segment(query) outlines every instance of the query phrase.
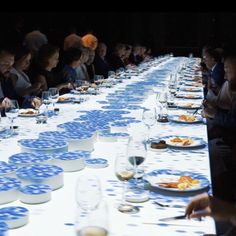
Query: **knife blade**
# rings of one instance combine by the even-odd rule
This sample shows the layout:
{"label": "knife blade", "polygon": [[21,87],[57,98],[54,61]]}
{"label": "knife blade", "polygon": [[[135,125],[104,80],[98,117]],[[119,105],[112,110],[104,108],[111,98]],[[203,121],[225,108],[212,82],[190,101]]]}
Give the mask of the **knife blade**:
{"label": "knife blade", "polygon": [[159,219],[159,221],[169,221],[181,219],[186,219],[186,215],[180,215],[178,216],[170,217]]}

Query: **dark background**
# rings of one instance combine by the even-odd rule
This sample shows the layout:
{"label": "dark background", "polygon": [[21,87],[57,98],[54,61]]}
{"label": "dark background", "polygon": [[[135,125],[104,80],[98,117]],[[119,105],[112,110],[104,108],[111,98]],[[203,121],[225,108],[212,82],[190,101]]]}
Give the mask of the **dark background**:
{"label": "dark background", "polygon": [[5,12],[0,13],[0,40],[13,24],[17,16],[21,16],[25,19],[24,28],[25,32],[31,31],[34,25],[40,24],[42,31],[46,34],[51,43],[61,46],[63,39],[67,35],[67,30],[70,25],[76,25],[78,30],[78,34],[82,36],[88,31],[92,31],[97,37],[99,41],[103,41],[111,48],[117,42],[122,42],[131,44],[140,43],[149,46],[153,49],[154,54],[172,52],[176,55],[187,55],[191,52],[199,56],[201,47],[206,43],[213,42],[223,46],[236,41],[236,12],[144,12],[114,12],[109,12]]}

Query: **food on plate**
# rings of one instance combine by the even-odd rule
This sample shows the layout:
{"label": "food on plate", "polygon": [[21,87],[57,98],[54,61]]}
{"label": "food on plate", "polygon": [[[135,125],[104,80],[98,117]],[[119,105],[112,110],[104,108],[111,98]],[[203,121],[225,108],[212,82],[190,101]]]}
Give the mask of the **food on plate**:
{"label": "food on plate", "polygon": [[59,97],[58,100],[60,102],[67,101],[71,98],[63,97]]}
{"label": "food on plate", "polygon": [[31,109],[21,109],[19,112],[20,115],[31,115],[38,114],[38,111]]}
{"label": "food on plate", "polygon": [[194,179],[188,176],[180,176],[178,180],[174,182],[169,182],[157,183],[159,186],[167,188],[175,188],[181,190],[189,189],[199,187],[200,185],[200,181],[196,179]]}
{"label": "food on plate", "polygon": [[196,120],[196,117],[193,115],[180,115],[178,119],[181,121],[190,122],[192,122]]}
{"label": "food on plate", "polygon": [[189,138],[186,138],[176,137],[169,140],[171,141],[169,142],[182,144],[182,146],[188,146],[192,144],[194,142],[193,139]]}
{"label": "food on plate", "polygon": [[167,148],[167,145],[165,141],[163,140],[161,140],[158,142],[153,141],[151,144],[151,148],[156,149],[163,149]]}

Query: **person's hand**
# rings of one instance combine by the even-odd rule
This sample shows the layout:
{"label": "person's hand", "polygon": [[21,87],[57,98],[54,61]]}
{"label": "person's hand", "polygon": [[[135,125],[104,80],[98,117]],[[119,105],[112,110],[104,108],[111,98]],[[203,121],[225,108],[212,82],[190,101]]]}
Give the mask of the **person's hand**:
{"label": "person's hand", "polygon": [[188,204],[186,207],[185,211],[186,215],[189,219],[192,218],[199,218],[207,216],[211,216],[211,210],[209,206],[210,202],[209,196],[207,193],[203,193],[203,194],[198,195],[193,198],[192,199]]}
{"label": "person's hand", "polygon": [[69,82],[67,85],[67,88],[70,89],[75,89],[75,88],[74,84]]}
{"label": "person's hand", "polygon": [[33,98],[31,102],[31,104],[34,108],[38,109],[42,104],[42,102],[40,98]]}
{"label": "person's hand", "polygon": [[7,108],[11,106],[11,104],[12,104],[10,99],[6,97],[6,99],[5,97],[1,104],[2,107]]}
{"label": "person's hand", "polygon": [[204,108],[201,114],[203,118],[214,118],[216,113],[215,109],[209,108]]}

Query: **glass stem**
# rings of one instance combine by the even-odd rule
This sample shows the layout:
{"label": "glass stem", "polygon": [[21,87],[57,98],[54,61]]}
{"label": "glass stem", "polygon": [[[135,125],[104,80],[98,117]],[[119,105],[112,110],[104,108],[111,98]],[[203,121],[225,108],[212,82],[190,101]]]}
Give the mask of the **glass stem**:
{"label": "glass stem", "polygon": [[122,200],[121,204],[124,205],[125,205],[126,202],[125,197],[127,186],[127,181],[123,181],[123,187]]}

